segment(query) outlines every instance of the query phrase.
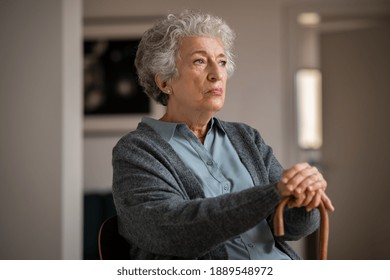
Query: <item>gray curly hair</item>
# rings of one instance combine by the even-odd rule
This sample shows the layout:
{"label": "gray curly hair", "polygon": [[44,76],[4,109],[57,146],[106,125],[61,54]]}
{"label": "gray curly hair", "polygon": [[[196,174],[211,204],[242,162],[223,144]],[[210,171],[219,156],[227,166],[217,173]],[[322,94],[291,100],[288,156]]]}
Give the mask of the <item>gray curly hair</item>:
{"label": "gray curly hair", "polygon": [[151,28],[144,33],[139,44],[135,60],[135,64],[137,71],[140,85],[144,88],[146,94],[159,103],[166,106],[168,102],[168,95],[161,91],[155,82],[155,77],[158,73],[163,81],[168,81],[178,73],[176,66],[176,57],[180,39],[184,37],[203,36],[217,38],[221,39],[227,59],[227,65],[226,63],[228,78],[232,75],[235,67],[232,52],[235,35],[232,29],[220,18],[209,14],[186,10],[179,14],[170,14],[164,19],[158,22]]}

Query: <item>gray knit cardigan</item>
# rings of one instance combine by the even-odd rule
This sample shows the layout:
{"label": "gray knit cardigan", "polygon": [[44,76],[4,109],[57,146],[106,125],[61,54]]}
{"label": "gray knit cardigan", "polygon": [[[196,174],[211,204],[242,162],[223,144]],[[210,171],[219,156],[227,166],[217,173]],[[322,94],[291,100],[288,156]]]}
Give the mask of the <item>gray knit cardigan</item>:
{"label": "gray knit cardigan", "polygon": [[[130,243],[130,255],[132,259],[227,259],[225,244],[226,241],[252,228],[262,220],[266,218],[272,229],[272,216],[274,209],[281,200],[275,186],[280,179],[283,169],[274,156],[270,147],[266,145],[258,131],[244,124],[220,121],[238,154],[253,179],[254,187],[239,192],[226,194],[217,197],[205,198],[201,185],[194,175],[186,166],[168,143],[159,136],[151,127],[144,123],[140,123],[135,131],[129,133],[121,138],[113,150],[113,195],[119,223],[119,233]],[[317,209],[307,213],[303,208],[285,209],[285,238],[275,238],[276,246],[294,259],[301,259],[285,241],[290,240],[297,240],[315,231],[319,225],[319,214]]]}

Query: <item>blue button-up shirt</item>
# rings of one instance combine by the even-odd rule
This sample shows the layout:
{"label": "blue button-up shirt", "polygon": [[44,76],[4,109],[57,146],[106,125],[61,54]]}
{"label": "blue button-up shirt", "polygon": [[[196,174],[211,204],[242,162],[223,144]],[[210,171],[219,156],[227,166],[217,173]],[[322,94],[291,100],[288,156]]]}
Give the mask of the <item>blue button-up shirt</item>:
{"label": "blue button-up shirt", "polygon": [[[143,118],[142,121],[150,126],[165,140],[169,143],[186,165],[193,173],[201,183],[206,197],[213,197],[232,192],[237,192],[254,186],[253,181],[249,173],[239,158],[237,153],[217,118],[211,118],[210,125],[203,145],[185,123],[173,123],[165,122],[149,118]],[[228,255],[229,259],[291,259],[276,247],[274,240],[269,224],[264,220],[256,226],[226,242]]]}

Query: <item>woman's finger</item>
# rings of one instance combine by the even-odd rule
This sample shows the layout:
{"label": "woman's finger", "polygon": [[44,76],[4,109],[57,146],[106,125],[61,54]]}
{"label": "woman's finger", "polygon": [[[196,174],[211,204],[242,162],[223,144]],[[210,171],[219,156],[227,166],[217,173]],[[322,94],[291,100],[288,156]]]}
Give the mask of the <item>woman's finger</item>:
{"label": "woman's finger", "polygon": [[329,197],[321,190],[320,189],[321,195],[321,201],[322,201],[324,205],[327,210],[333,212],[335,209]]}
{"label": "woman's finger", "polygon": [[321,192],[317,191],[313,197],[309,204],[306,205],[306,211],[310,212],[312,209],[317,208],[320,204],[322,196]]}
{"label": "woman's finger", "polygon": [[307,191],[305,192],[306,196],[305,199],[302,204],[302,206],[306,206],[307,209],[308,205],[313,203],[313,199],[316,195],[316,192]]}
{"label": "woman's finger", "polygon": [[287,183],[288,188],[293,190],[298,193],[302,193],[305,192],[306,188],[311,185],[318,181],[322,181],[320,180],[324,178],[318,174],[320,174],[317,168],[315,167],[309,167],[307,168],[302,170],[296,173],[294,177],[290,178],[290,179]]}
{"label": "woman's finger", "polygon": [[294,197],[289,203],[288,206],[292,208],[293,207],[301,207],[303,206],[303,202],[304,202],[306,198],[306,194],[304,193],[300,194],[296,196],[295,194]]}
{"label": "woman's finger", "polygon": [[299,163],[284,171],[281,181],[286,184],[300,171],[310,167],[310,165],[309,164],[304,162],[305,163]]}

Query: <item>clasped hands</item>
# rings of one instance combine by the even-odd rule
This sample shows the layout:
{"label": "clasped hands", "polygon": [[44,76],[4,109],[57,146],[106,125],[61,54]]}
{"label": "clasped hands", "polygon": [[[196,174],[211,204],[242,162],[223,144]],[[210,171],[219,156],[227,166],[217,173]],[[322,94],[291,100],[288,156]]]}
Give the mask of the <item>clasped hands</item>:
{"label": "clasped hands", "polygon": [[288,202],[288,207],[305,207],[307,211],[311,211],[312,209],[317,208],[322,201],[326,210],[334,212],[334,208],[330,199],[325,193],[327,183],[316,167],[311,166],[307,163],[299,163],[284,171],[281,180],[276,186],[282,197],[291,197],[295,198]]}

